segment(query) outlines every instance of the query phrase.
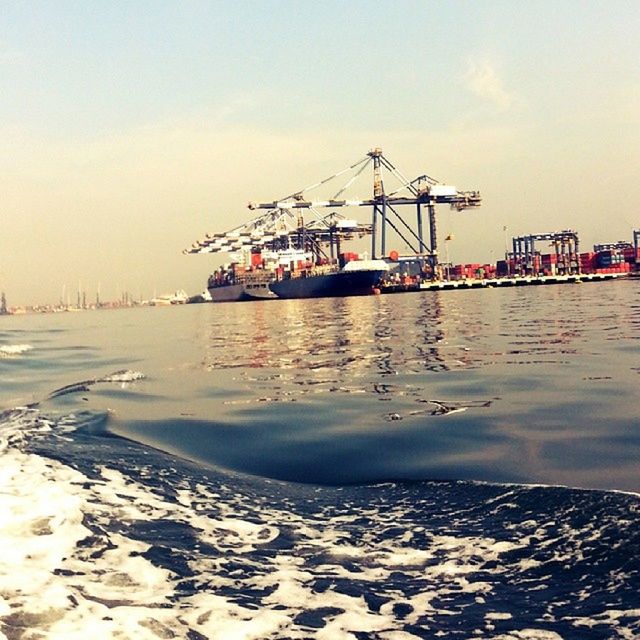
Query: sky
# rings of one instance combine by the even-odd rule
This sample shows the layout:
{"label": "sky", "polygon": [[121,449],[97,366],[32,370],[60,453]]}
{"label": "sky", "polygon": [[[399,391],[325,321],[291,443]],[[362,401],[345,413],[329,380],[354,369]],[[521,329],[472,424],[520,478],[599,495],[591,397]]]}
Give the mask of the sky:
{"label": "sky", "polygon": [[[426,173],[461,190],[479,189],[483,207],[462,213],[438,207],[438,232],[454,236],[447,246],[452,262],[492,262],[503,257],[506,236],[577,229],[584,251],[596,242],[630,240],[640,221],[640,3],[635,0],[428,1],[312,0],[214,1],[0,0],[0,285],[9,305],[54,303],[80,288],[91,299],[117,299],[124,290],[143,299],[184,288],[190,295],[203,290],[209,273],[222,257],[181,253],[206,233],[226,231],[252,217],[246,202],[278,199],[346,167],[377,146],[409,178]],[[371,185],[364,183],[358,197],[370,197]],[[361,210],[347,214],[368,221],[368,213]]]}

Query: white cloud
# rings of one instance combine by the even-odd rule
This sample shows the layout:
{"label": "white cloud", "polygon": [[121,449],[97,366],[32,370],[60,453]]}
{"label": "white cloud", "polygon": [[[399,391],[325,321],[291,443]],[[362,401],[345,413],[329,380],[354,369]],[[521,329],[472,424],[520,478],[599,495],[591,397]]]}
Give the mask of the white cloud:
{"label": "white cloud", "polygon": [[472,92],[484,99],[489,101],[502,110],[506,110],[510,108],[514,101],[513,95],[506,90],[501,79],[494,66],[490,62],[486,61],[473,61],[469,63],[469,67],[464,78],[466,86]]}

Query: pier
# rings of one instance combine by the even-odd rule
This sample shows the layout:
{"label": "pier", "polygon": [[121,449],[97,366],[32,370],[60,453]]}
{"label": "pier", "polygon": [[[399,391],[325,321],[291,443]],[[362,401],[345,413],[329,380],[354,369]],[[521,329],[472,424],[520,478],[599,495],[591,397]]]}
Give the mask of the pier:
{"label": "pier", "polygon": [[577,274],[547,276],[543,275],[537,276],[521,276],[486,278],[480,279],[472,278],[460,280],[443,280],[423,282],[397,283],[383,284],[380,288],[381,293],[393,293],[427,291],[458,290],[513,287],[592,282],[600,282],[629,276],[625,273],[583,273]]}

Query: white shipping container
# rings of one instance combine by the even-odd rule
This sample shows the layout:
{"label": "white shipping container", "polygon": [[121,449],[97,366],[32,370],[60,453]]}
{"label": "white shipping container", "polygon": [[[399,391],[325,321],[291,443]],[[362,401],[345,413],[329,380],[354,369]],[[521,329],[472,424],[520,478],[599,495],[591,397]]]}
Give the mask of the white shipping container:
{"label": "white shipping container", "polygon": [[457,190],[455,186],[446,185],[442,185],[438,184],[439,185],[433,185],[430,190],[430,194],[433,196],[454,196],[457,194]]}

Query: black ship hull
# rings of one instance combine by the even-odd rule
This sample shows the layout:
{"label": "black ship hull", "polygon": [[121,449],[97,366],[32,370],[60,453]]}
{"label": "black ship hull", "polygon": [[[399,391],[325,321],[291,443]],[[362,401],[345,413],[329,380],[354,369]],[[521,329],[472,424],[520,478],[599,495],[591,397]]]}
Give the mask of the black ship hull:
{"label": "black ship hull", "polygon": [[375,269],[367,270],[342,271],[325,274],[292,277],[272,282],[270,286],[271,290],[280,298],[290,299],[297,298],[338,297],[371,294],[380,281],[384,271]]}

